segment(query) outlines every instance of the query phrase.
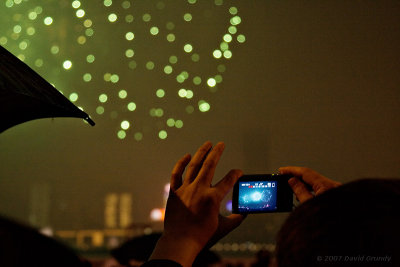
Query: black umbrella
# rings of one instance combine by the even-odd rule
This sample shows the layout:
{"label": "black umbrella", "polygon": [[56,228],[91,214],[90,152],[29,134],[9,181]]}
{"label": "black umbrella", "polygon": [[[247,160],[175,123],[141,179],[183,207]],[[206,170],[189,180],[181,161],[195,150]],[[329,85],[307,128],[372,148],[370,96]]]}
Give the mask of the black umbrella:
{"label": "black umbrella", "polygon": [[85,119],[91,126],[96,124],[90,119],[89,115],[81,110],[72,103],[56,89],[28,66],[0,45],[0,133],[11,127],[24,122],[35,119],[57,117],[75,117]]}

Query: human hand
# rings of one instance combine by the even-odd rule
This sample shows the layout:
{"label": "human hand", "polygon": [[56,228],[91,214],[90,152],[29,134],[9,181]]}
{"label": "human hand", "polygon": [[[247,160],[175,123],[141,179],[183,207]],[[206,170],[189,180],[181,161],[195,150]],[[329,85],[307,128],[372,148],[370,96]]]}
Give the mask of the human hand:
{"label": "human hand", "polygon": [[[163,234],[158,243],[150,259],[166,259],[173,260],[185,266],[190,266],[199,252],[205,247],[210,240],[215,241],[228,233],[238,226],[244,218],[242,215],[235,214],[225,217],[219,214],[220,205],[222,200],[242,174],[241,170],[232,170],[220,181],[214,186],[211,185],[216,166],[223,152],[225,145],[219,142],[213,149],[211,142],[205,142],[198,150],[193,157],[186,155],[177,162],[172,172],[170,194],[167,203]],[[182,182],[182,176],[186,169],[185,177]]]}
{"label": "human hand", "polygon": [[302,203],[313,197],[312,190],[316,196],[330,189],[337,187],[341,185],[341,183],[332,180],[328,178],[323,176],[310,168],[289,166],[285,167],[279,168],[279,173],[287,175],[292,175],[288,182],[300,203]]}

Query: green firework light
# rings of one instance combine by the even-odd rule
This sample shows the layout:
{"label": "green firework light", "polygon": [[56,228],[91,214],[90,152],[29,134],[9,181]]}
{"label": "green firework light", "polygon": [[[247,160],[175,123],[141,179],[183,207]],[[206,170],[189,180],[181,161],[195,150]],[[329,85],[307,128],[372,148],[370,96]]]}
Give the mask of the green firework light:
{"label": "green firework light", "polygon": [[238,8],[223,0],[207,1],[185,0],[175,1],[115,1],[110,0],[98,1],[48,1],[6,0],[0,10],[0,44],[6,48],[44,77],[75,104],[93,116],[95,121],[105,120],[113,123],[111,129],[119,139],[132,138],[139,141],[147,136],[166,139],[170,130],[184,128],[184,119],[189,119],[191,114],[198,112],[202,113],[212,111],[212,99],[222,83],[227,61],[232,59],[234,47],[245,42],[245,35],[239,32],[242,20]]}

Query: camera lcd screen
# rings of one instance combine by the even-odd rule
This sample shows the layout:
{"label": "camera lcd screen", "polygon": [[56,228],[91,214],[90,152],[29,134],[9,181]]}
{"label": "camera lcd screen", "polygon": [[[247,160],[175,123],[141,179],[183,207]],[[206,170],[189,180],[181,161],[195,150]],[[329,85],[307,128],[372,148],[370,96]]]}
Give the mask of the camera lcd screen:
{"label": "camera lcd screen", "polygon": [[245,214],[250,213],[260,213],[287,212],[293,210],[293,193],[288,183],[290,176],[277,174],[251,174],[249,175],[244,175],[234,184],[232,199],[232,212],[235,213]]}
{"label": "camera lcd screen", "polygon": [[278,209],[277,202],[277,190],[278,182],[273,180],[269,181],[239,181],[238,188],[239,192],[238,205],[238,212],[257,212],[274,211]]}

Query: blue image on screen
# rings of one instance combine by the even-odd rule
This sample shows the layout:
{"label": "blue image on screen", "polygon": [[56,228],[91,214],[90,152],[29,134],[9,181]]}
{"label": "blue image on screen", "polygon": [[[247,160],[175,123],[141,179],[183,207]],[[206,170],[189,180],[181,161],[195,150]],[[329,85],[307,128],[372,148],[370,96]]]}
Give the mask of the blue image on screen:
{"label": "blue image on screen", "polygon": [[238,208],[239,212],[247,212],[251,211],[256,212],[269,211],[273,211],[277,209],[277,187],[278,183],[275,181],[243,181],[239,183],[239,191]]}

